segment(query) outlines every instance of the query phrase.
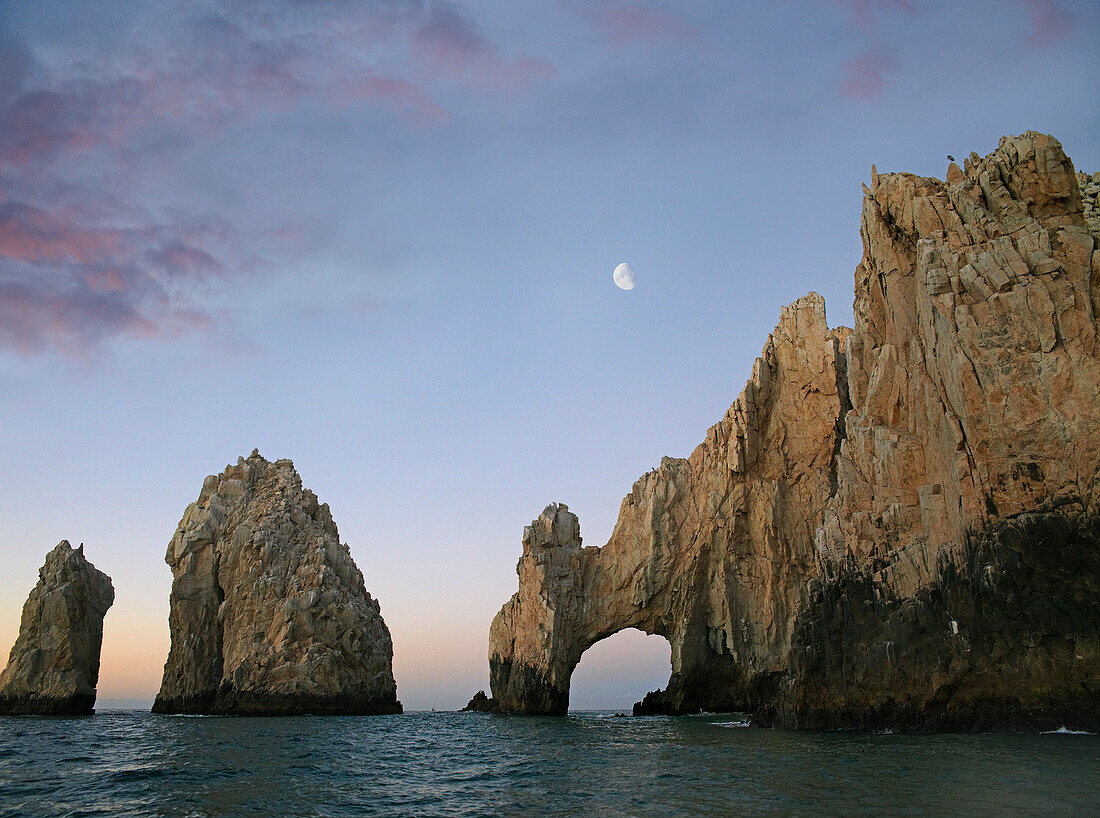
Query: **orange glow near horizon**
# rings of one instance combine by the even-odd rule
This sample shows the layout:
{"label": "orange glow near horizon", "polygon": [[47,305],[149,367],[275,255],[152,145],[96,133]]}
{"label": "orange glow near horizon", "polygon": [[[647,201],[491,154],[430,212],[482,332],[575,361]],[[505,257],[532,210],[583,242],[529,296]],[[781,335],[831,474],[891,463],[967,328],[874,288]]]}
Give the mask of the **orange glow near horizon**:
{"label": "orange glow near horizon", "polygon": [[[399,695],[408,710],[461,708],[477,690],[488,690],[487,627],[477,627],[477,623],[451,622],[434,628],[407,622],[411,627],[391,626],[395,649],[393,666]],[[650,690],[665,686],[669,673],[669,646],[665,639],[628,629],[604,640],[587,651],[573,676],[571,706],[577,709],[628,707]],[[145,612],[128,611],[122,616],[111,610],[105,619],[100,675],[97,692],[98,700],[135,700],[150,703],[156,696],[170,645],[167,621],[167,603],[162,610]],[[6,660],[18,633],[19,613],[7,600],[0,608],[0,655]]]}

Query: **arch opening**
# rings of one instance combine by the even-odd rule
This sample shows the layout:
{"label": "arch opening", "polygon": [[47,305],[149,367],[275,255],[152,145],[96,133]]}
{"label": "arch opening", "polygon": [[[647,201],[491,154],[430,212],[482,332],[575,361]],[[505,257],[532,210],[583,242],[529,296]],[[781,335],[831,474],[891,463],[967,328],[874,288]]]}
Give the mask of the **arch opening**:
{"label": "arch opening", "polygon": [[585,650],[569,679],[569,712],[612,710],[628,714],[632,712],[633,703],[640,701],[648,692],[666,688],[671,674],[671,645],[663,635],[651,635],[630,626],[598,641]]}

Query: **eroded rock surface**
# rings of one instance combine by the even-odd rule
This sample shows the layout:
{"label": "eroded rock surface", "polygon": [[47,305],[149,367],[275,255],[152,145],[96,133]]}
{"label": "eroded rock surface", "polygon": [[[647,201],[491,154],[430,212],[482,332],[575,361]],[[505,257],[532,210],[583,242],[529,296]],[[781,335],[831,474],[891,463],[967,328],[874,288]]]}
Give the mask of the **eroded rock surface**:
{"label": "eroded rock surface", "polygon": [[24,604],[19,634],[10,654],[8,665],[0,676],[0,714],[80,715],[93,713],[99,671],[104,617],[114,600],[114,590],[110,578],[87,561],[82,546],[74,550],[67,541],[62,541],[48,554],[39,574],[39,580]]}
{"label": "eroded rock surface", "polygon": [[518,591],[491,623],[489,656],[492,691],[506,712],[561,713],[567,708],[570,675],[587,646],[627,626],[662,635],[671,643],[672,673],[668,687],[642,710],[750,710],[761,723],[937,729],[1100,723],[1100,346],[1097,341],[1100,271],[1095,225],[1086,222],[1079,177],[1055,139],[1030,131],[948,170],[948,181],[874,172],[862,208],[863,259],[856,271],[854,330],[827,328],[823,299],[811,293],[785,309],[741,395],[687,460],[666,458],[624,498],[611,540],[602,548],[582,547],[577,519],[562,505],[551,505],[525,530]]}
{"label": "eroded rock surface", "polygon": [[198,501],[188,507],[167,549],[166,560],[173,572],[170,621],[172,643],[154,712],[261,714],[323,713],[364,714],[401,712],[392,671],[392,641],[377,603],[365,589],[363,577],[340,538],[328,507],[306,488],[290,460],[268,462],[255,451],[218,475],[206,477]]}

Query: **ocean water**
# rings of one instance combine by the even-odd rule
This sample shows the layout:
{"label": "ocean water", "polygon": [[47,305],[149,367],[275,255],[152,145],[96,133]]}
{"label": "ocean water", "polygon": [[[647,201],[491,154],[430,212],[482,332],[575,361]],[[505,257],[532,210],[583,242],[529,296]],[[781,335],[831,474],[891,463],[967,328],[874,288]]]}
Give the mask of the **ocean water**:
{"label": "ocean water", "polygon": [[0,718],[0,816],[67,815],[235,816],[240,815],[546,816],[907,815],[1100,815],[1100,736],[1061,733],[916,736],[750,729],[731,716],[617,718],[608,713],[581,713],[562,718],[503,717],[460,713],[413,713],[400,716],[257,718],[155,716],[141,711],[103,712],[77,719]]}

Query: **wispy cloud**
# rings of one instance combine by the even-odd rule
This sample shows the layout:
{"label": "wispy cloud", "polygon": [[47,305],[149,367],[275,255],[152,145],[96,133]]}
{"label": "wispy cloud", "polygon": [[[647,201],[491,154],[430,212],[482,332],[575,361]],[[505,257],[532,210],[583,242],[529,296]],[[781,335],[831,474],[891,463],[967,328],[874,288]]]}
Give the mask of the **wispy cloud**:
{"label": "wispy cloud", "polygon": [[523,87],[553,75],[555,69],[548,61],[523,54],[509,58],[502,54],[500,48],[482,35],[472,19],[451,3],[434,2],[410,36],[411,53],[435,74],[453,77],[472,77],[491,85],[502,87]]}
{"label": "wispy cloud", "polygon": [[620,47],[645,42],[656,42],[664,40],[683,40],[689,36],[690,29],[682,17],[641,0],[560,0],[561,5],[575,13],[612,43]]}
{"label": "wispy cloud", "polygon": [[916,0],[826,0],[830,6],[841,11],[850,26],[866,44],[861,53],[842,62],[839,89],[846,96],[861,100],[870,100],[884,95],[888,88],[888,77],[901,61],[892,52],[887,36],[888,32],[907,18],[912,19],[924,13],[924,5]]}
{"label": "wispy cloud", "polygon": [[339,84],[340,90],[338,99],[343,105],[365,100],[381,101],[391,103],[400,111],[415,120],[423,123],[446,122],[450,117],[448,112],[436,103],[419,87],[402,79],[366,73],[352,79],[342,79]]}
{"label": "wispy cloud", "polygon": [[845,61],[843,65],[843,79],[841,85],[842,91],[847,95],[858,99],[867,100],[882,96],[886,88],[886,75],[894,64],[892,59],[884,55],[868,53]]}
{"label": "wispy cloud", "polygon": [[124,226],[102,226],[94,213],[82,214],[69,207],[50,212],[20,202],[6,201],[0,207],[0,345],[24,353],[51,351],[84,358],[94,353],[101,343],[119,335],[168,335],[210,326],[211,317],[190,304],[193,290],[228,274],[225,265],[201,245],[212,238],[205,227],[181,222],[158,224],[150,221]]}
{"label": "wispy cloud", "polygon": [[227,218],[157,208],[135,194],[134,163],[156,164],[157,152],[211,138],[228,125],[288,112],[299,106],[371,107],[414,128],[446,124],[450,115],[433,97],[432,85],[439,80],[465,82],[492,89],[524,88],[554,73],[548,62],[522,53],[508,54],[481,31],[473,18],[452,3],[411,0],[312,3],[218,0],[174,6],[161,23],[104,51],[88,51],[81,60],[45,61],[28,42],[9,37],[0,41],[0,307],[0,346],[26,353],[49,351],[83,355],[113,338],[125,335],[163,335],[200,329],[212,323],[200,307],[199,288],[249,274],[250,259],[265,258],[264,242],[282,241],[279,224],[258,229],[250,239],[231,227]]}
{"label": "wispy cloud", "polygon": [[876,28],[885,16],[895,15],[910,16],[917,16],[923,11],[922,6],[914,0],[832,0],[833,4],[846,12],[850,23],[854,28],[865,31]]}
{"label": "wispy cloud", "polygon": [[1028,44],[1034,46],[1046,45],[1063,40],[1071,33],[1073,26],[1073,17],[1059,0],[1024,0],[1031,16],[1031,33],[1028,39]]}

